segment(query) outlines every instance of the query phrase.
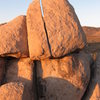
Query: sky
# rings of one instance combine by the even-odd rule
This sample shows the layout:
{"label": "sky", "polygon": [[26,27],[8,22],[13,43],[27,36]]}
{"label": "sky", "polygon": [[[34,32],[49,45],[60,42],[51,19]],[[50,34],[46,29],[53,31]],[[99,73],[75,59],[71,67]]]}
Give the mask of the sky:
{"label": "sky", "polygon": [[[69,1],[73,6],[78,17],[82,26],[89,26],[100,27],[100,0],[69,0]],[[7,22],[11,20],[17,16],[22,15],[26,15],[27,10],[30,3],[31,2],[33,1],[31,0],[0,0],[0,23],[2,23]]]}

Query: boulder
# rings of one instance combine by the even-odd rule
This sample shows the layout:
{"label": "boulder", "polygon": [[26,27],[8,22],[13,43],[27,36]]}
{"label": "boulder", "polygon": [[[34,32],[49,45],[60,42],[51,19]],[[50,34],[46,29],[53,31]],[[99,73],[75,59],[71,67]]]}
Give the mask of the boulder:
{"label": "boulder", "polygon": [[44,15],[42,17],[42,13],[40,5],[40,0],[34,0],[30,5],[27,12],[27,23],[29,47],[30,57],[34,59],[42,59],[51,57],[54,58],[58,58],[66,55],[76,50],[76,49],[80,49],[83,48],[86,43],[86,40],[85,35],[81,27],[78,19],[73,8],[69,3],[67,0],[42,0],[42,3]]}
{"label": "boulder", "polygon": [[4,58],[0,58],[0,84],[1,84],[4,78],[5,70],[5,62]]}
{"label": "boulder", "polygon": [[6,24],[0,26],[0,55],[3,56],[9,56],[18,57],[16,58],[21,57],[27,57],[28,55],[28,51],[27,36],[27,32],[26,21],[26,17],[24,16],[18,16],[18,17],[11,21]]}
{"label": "boulder", "polygon": [[[23,99],[24,95],[24,85],[22,83],[18,83],[10,82],[12,83],[5,84],[0,87],[0,100],[23,100]],[[26,99],[24,99],[24,100],[28,100]]]}
{"label": "boulder", "polygon": [[7,66],[6,78],[5,76],[6,80],[7,83],[12,82],[20,82],[25,84],[25,88],[27,92],[28,98],[28,100],[31,100],[32,96],[33,94],[34,96],[33,89],[33,84],[34,86],[33,79],[33,70],[34,66],[33,61],[30,60],[30,58],[22,58],[24,59],[19,59],[9,60],[7,65],[6,68]]}
{"label": "boulder", "polygon": [[86,38],[84,33],[82,29],[79,21],[73,7],[72,6],[68,1],[69,0],[42,0],[42,4],[43,8],[44,16],[43,18],[46,26],[47,34],[48,32],[48,37],[51,49],[52,56],[56,58],[59,57],[63,56],[76,50],[76,49],[80,49],[83,48],[86,43]]}
{"label": "boulder", "polygon": [[44,27],[44,22],[43,24],[41,10],[39,0],[34,0],[30,5],[27,12],[27,25],[28,37],[28,41],[29,49],[30,57],[34,59],[41,59],[50,57],[49,47],[48,44],[46,35]]}
{"label": "boulder", "polygon": [[82,97],[86,89],[90,79],[90,72],[91,56],[87,54],[83,53],[79,53],[81,54],[77,54],[70,56],[65,57],[61,59],[54,59],[42,60],[41,62],[37,62],[37,80],[39,96],[39,100],[64,100],[68,99],[69,100],[73,100],[74,97],[74,100],[81,100]]}
{"label": "boulder", "polygon": [[85,94],[83,98],[83,100],[100,100],[100,53],[99,53],[96,59],[96,61],[92,67],[92,70],[90,83]]}

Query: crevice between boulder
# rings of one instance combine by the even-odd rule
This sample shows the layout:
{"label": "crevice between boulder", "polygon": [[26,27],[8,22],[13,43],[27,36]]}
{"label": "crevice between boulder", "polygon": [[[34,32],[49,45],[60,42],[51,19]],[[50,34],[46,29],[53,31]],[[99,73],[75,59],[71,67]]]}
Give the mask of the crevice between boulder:
{"label": "crevice between boulder", "polygon": [[42,4],[42,0],[40,0],[40,5],[42,17],[42,21],[43,21],[44,28],[46,35],[48,45],[51,58],[52,58],[52,54],[51,47],[49,39],[47,30],[46,25],[44,18],[44,14]]}
{"label": "crevice between boulder", "polygon": [[34,70],[33,79],[33,83],[35,95],[34,96],[35,100],[39,100],[38,88],[37,79],[37,60],[35,60],[34,63],[34,67],[33,72]]}

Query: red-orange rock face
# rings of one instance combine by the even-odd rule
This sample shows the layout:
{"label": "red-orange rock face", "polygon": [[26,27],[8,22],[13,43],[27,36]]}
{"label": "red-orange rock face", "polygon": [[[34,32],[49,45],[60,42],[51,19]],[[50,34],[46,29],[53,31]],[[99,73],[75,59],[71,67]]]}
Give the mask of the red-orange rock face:
{"label": "red-orange rock face", "polygon": [[18,17],[11,21],[6,24],[0,26],[0,55],[5,56],[13,56],[18,58],[19,57],[27,57],[28,55],[28,49],[27,38],[27,34],[26,21],[26,17],[24,16],[18,16]]}
{"label": "red-orange rock face", "polygon": [[34,59],[46,58],[50,57],[49,47],[47,41],[47,39],[44,27],[44,23],[43,23],[41,11],[40,6],[39,0],[34,0],[30,5],[27,12],[27,21],[28,37],[28,41],[29,49],[30,57]]}
{"label": "red-orange rock face", "polygon": [[22,99],[24,96],[24,85],[22,83],[18,83],[10,82],[12,83],[5,84],[0,87],[0,100],[22,100]]}
{"label": "red-orange rock face", "polygon": [[43,18],[42,15],[40,7],[40,0],[34,0],[30,5],[28,10],[27,13],[27,23],[29,47],[30,57],[34,59],[42,59],[47,58],[51,56],[55,58],[61,57],[64,56],[69,53],[74,51],[79,48],[83,48],[86,42],[85,34],[84,33],[81,27],[78,19],[75,13],[73,8],[69,3],[67,0],[42,0],[43,9],[44,13],[44,14]]}

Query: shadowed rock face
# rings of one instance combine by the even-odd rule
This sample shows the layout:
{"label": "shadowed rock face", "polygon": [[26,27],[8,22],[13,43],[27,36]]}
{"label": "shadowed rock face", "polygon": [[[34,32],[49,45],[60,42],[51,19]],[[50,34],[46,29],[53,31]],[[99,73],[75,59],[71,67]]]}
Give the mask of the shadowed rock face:
{"label": "shadowed rock face", "polygon": [[28,55],[28,51],[27,38],[27,34],[26,21],[26,17],[24,16],[18,16],[18,17],[11,21],[6,24],[0,26],[0,55],[5,56],[13,56],[18,58],[19,57],[27,57]]}
{"label": "shadowed rock face", "polygon": [[4,58],[0,58],[0,85],[3,79],[4,79],[5,69],[5,62]]}
{"label": "shadowed rock face", "polygon": [[92,67],[92,71],[90,83],[87,89],[87,92],[86,92],[84,97],[83,100],[100,100],[100,53],[98,54],[97,55],[96,61]]}
{"label": "shadowed rock face", "polygon": [[34,0],[30,5],[27,12],[27,23],[29,47],[30,57],[34,59],[42,59],[47,58],[52,56],[52,57],[56,58],[64,56],[69,53],[72,52],[77,49],[80,48],[80,49],[83,48],[86,42],[85,34],[84,33],[81,27],[78,19],[75,13],[73,8],[69,3],[67,0],[42,0],[43,9],[44,15],[44,17],[42,17],[42,14],[40,6],[40,0]]}
{"label": "shadowed rock face", "polygon": [[88,55],[84,53],[81,53],[81,54],[69,56],[61,59],[47,60],[42,60],[42,61],[37,63],[37,68],[38,86],[38,94],[41,100],[44,98],[46,99],[44,100],[66,100],[66,97],[69,100],[73,100],[74,97],[74,100],[81,100],[82,97],[87,87],[90,77],[90,71],[91,57]]}
{"label": "shadowed rock face", "polygon": [[24,85],[22,83],[18,83],[10,82],[12,83],[5,84],[0,87],[0,100],[22,100],[22,99],[24,95]]}
{"label": "shadowed rock face", "polygon": [[32,100],[33,96],[34,98],[34,94],[33,83],[34,85],[33,80],[33,70],[34,66],[33,61],[30,60],[30,58],[22,58],[24,59],[19,59],[9,60],[6,67],[7,67],[6,78],[5,76],[6,80],[7,83],[12,82],[20,82],[24,84],[25,86],[26,100],[29,99],[27,100]]}

